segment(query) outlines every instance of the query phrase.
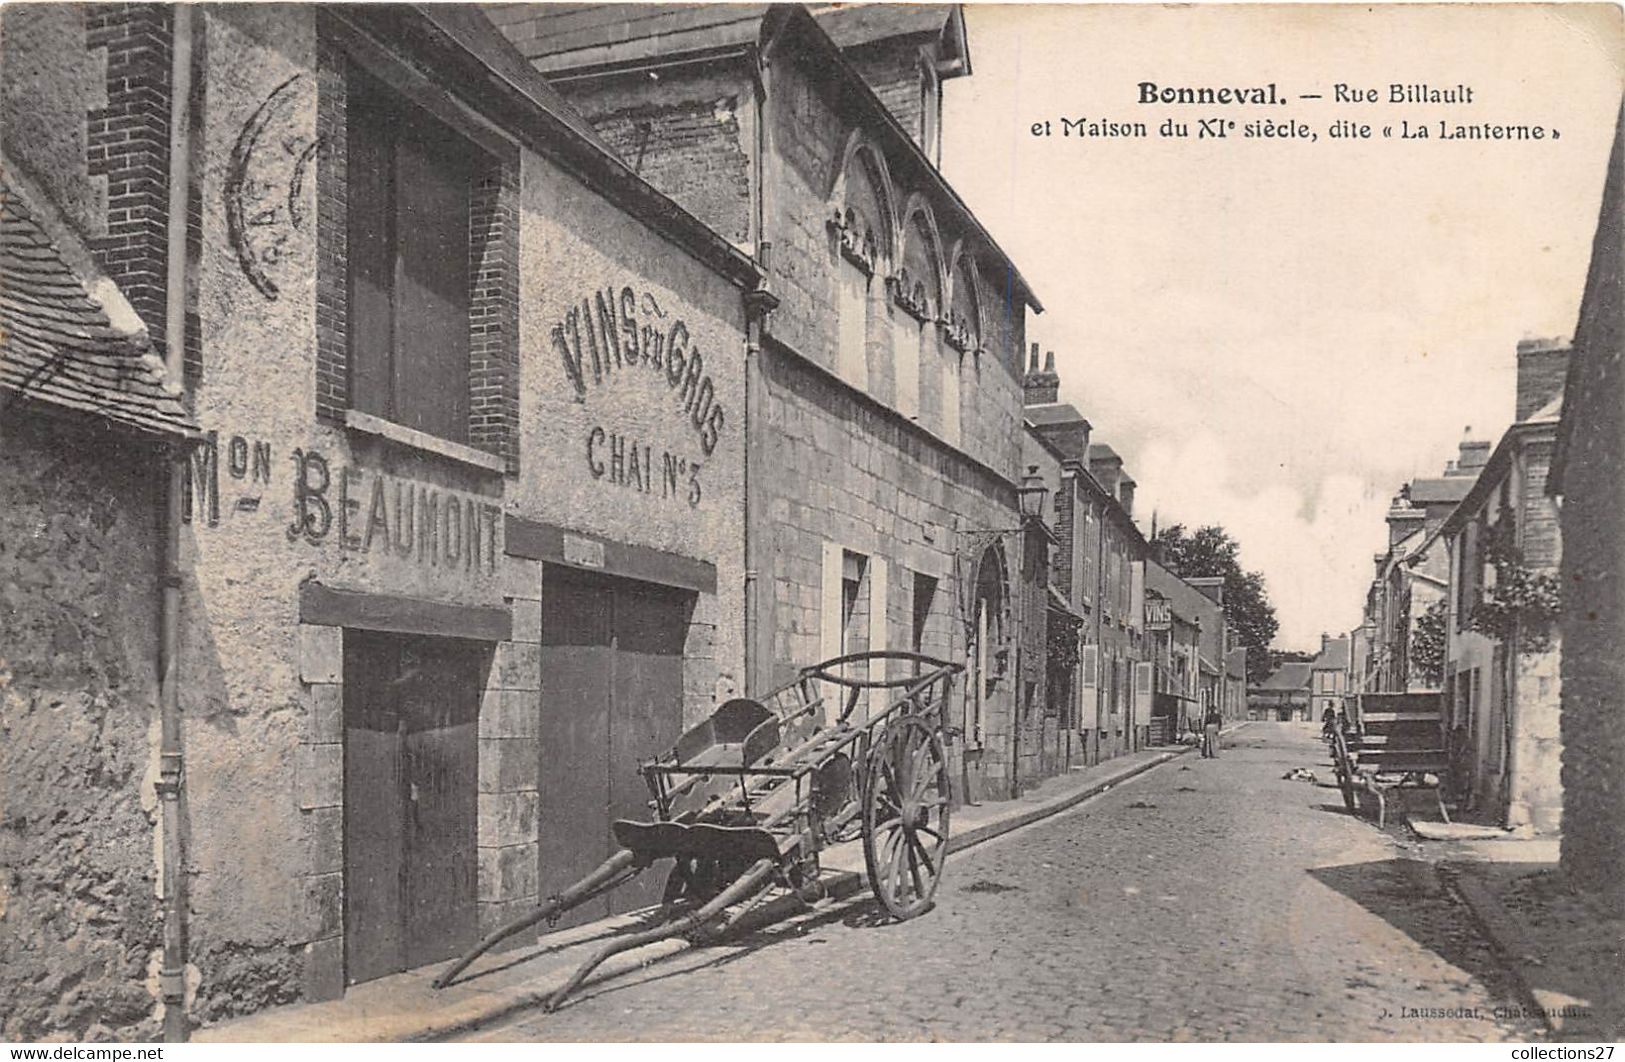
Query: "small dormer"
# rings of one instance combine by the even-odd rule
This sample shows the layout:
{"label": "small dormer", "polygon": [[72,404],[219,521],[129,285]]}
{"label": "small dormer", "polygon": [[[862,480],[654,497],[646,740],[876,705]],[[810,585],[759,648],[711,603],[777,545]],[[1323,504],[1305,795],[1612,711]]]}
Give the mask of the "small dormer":
{"label": "small dormer", "polygon": [[960,5],[908,4],[866,4],[813,7],[811,12],[869,86],[934,164],[940,166],[942,82],[970,74],[971,68],[964,16]]}

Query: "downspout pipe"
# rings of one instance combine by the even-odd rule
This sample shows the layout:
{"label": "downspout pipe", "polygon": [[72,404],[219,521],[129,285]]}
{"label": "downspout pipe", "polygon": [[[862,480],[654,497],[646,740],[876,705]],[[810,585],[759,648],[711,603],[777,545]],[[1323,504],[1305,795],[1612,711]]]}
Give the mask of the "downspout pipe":
{"label": "downspout pipe", "polygon": [[767,197],[772,182],[766,172],[773,154],[769,126],[767,50],[760,41],[745,60],[752,80],[752,106],[756,107],[754,126],[751,225],[756,245],[756,287],[744,293],[746,340],[744,347],[744,692],[753,698],[773,683],[772,654],[773,639],[772,582],[761,577],[766,562],[762,541],[764,534],[759,468],[751,459],[759,432],[764,432],[767,420],[762,412],[762,350],[767,332],[767,318],[779,304],[773,290],[773,245],[767,227]]}
{"label": "downspout pipe", "polygon": [[[186,860],[181,810],[184,782],[184,756],[178,692],[181,677],[179,659],[181,592],[180,543],[187,448],[172,446],[166,454],[160,607],[159,682],[160,734],[159,772],[155,787],[159,802],[162,837],[162,896],[163,951],[160,972],[160,992],[163,1005],[163,1035],[166,1042],[183,1042],[190,1038],[186,1002],[187,939]],[[172,381],[184,380],[185,318],[188,263],[186,243],[190,181],[192,68],[194,11],[190,4],[172,6],[173,23],[167,245],[165,368]]]}

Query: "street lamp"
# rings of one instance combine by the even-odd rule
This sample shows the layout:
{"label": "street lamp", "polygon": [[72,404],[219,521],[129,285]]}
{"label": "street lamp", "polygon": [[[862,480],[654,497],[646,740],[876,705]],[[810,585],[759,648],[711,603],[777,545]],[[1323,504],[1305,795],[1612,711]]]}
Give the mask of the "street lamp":
{"label": "street lamp", "polygon": [[1029,520],[1040,518],[1043,514],[1044,504],[1049,488],[1039,474],[1037,465],[1029,465],[1017,489],[1019,506],[1022,517]]}

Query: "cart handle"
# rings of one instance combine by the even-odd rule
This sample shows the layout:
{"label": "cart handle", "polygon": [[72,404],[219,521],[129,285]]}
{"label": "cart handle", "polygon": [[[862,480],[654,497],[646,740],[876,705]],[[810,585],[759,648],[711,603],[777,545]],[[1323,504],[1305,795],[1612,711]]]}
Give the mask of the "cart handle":
{"label": "cart handle", "polygon": [[855,689],[884,688],[898,688],[920,683],[925,676],[911,675],[898,678],[858,679],[831,673],[832,669],[875,660],[898,660],[926,665],[934,670],[956,673],[965,670],[963,665],[908,651],[896,650],[876,650],[840,656],[803,668],[800,675],[804,679],[814,678]]}

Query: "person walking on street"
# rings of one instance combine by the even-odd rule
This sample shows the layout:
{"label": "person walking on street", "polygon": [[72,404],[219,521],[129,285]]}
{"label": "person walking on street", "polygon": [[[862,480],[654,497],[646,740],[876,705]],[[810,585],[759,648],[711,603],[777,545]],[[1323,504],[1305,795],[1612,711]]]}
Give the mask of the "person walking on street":
{"label": "person walking on street", "polygon": [[1204,719],[1204,731],[1202,752],[1203,758],[1217,758],[1219,751],[1219,732],[1222,721],[1222,716],[1217,706],[1210,706]]}

